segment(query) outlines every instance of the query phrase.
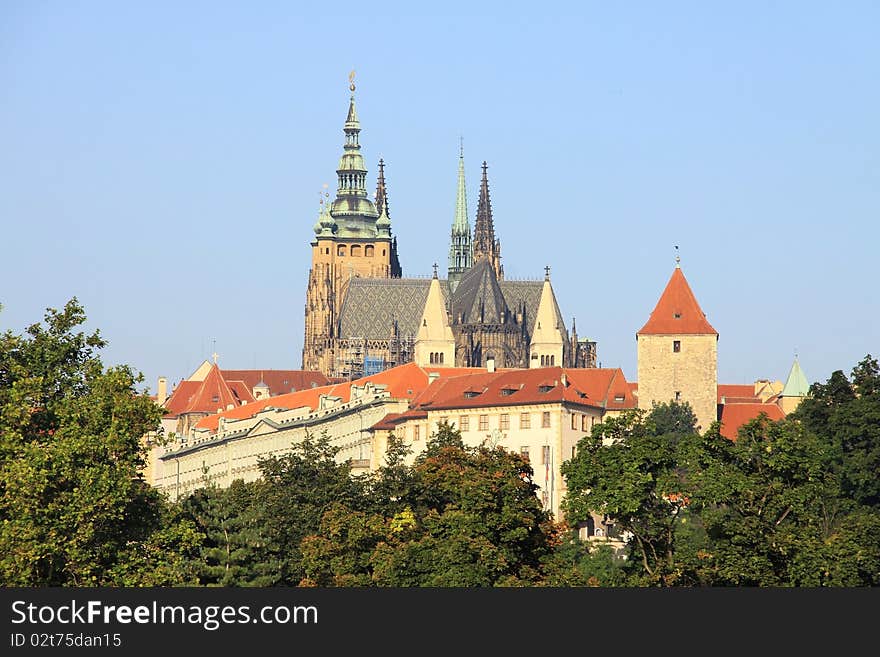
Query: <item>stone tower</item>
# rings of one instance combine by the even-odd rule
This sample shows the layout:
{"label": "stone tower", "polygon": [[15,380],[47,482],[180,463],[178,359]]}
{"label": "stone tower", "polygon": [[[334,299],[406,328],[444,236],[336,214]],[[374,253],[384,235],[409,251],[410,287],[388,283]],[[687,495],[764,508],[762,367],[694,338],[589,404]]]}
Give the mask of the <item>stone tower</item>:
{"label": "stone tower", "polygon": [[491,205],[489,194],[487,174],[487,164],[484,160],[482,167],[482,175],[473,242],[473,262],[477,263],[481,259],[487,259],[490,263],[498,280],[503,280],[503,268],[501,264],[501,252],[500,241],[495,236]]}
{"label": "stone tower", "polygon": [[674,271],[647,322],[637,333],[638,404],[640,408],[650,410],[653,402],[662,403],[671,401],[688,402],[697,418],[700,431],[705,431],[717,418],[717,349],[718,333],[707,320],[677,262]]}
{"label": "stone tower", "polygon": [[458,171],[458,180],[455,216],[451,232],[450,246],[447,279],[450,293],[454,293],[463,273],[473,265],[473,253],[470,228],[467,212],[467,208],[463,151],[463,145],[460,152]]}
{"label": "stone tower", "polygon": [[435,265],[434,275],[431,281],[427,298],[418,331],[414,347],[414,362],[421,367],[438,366],[451,367],[455,365],[455,341],[448,317],[444,299],[439,282]]}
{"label": "stone tower", "polygon": [[337,338],[339,314],[350,280],[356,277],[383,278],[400,277],[401,273],[396,250],[396,239],[392,237],[384,175],[384,162],[381,162],[377,194],[378,209],[369,198],[366,189],[366,170],[359,142],[360,124],[357,116],[354,93],[355,87],[352,73],[350,103],[343,130],[345,135],[344,150],[337,169],[338,180],[336,198],[330,205],[322,198],[319,218],[314,227],[315,238],[312,242],[312,260],[306,295],[302,369],[332,372],[334,368],[334,345]]}
{"label": "stone tower", "polygon": [[531,338],[529,368],[559,366],[568,365],[563,360],[565,337],[560,329],[558,318],[559,310],[550,282],[549,268],[547,266],[540,300],[536,317],[535,327]]}

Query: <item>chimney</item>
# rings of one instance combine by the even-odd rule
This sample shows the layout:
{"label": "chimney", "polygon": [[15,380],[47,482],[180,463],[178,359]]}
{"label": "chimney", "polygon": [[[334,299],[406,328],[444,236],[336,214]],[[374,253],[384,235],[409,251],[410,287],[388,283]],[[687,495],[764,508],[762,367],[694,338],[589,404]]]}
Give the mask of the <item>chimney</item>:
{"label": "chimney", "polygon": [[158,377],[157,396],[157,401],[158,405],[163,406],[168,397],[167,392],[167,377]]}
{"label": "chimney", "polygon": [[488,356],[486,362],[487,370],[490,374],[491,373],[495,372],[495,361],[494,356]]}

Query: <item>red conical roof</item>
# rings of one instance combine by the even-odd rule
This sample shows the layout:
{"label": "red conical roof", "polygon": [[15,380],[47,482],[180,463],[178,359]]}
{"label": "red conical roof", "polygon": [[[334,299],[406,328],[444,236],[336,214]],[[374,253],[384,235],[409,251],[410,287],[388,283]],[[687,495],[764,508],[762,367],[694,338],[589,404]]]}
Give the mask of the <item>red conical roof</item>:
{"label": "red conical roof", "polygon": [[676,267],[656,306],[652,312],[646,324],[638,331],[636,335],[645,334],[665,335],[684,334],[711,334],[718,335],[717,331],[710,324],[695,297],[680,268]]}

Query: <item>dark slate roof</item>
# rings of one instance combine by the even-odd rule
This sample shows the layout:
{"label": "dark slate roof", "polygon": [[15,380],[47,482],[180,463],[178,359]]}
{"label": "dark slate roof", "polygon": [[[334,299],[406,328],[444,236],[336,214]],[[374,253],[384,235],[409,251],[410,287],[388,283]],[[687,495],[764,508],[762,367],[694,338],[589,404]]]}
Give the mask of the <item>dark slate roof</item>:
{"label": "dark slate roof", "polygon": [[[388,339],[391,334],[392,318],[397,321],[400,338],[415,338],[430,286],[430,278],[418,279],[400,278],[396,279],[352,278],[340,312],[339,337],[344,338]],[[500,280],[497,284],[511,313],[516,314],[520,306],[524,304],[527,335],[532,336],[544,281]],[[441,278],[440,285],[447,307],[449,303],[449,293],[447,281]],[[564,334],[568,335],[561,313],[558,318]]]}
{"label": "dark slate roof", "polygon": [[510,310],[500,287],[492,266],[487,257],[479,260],[468,270],[463,275],[453,297],[453,323],[474,324],[480,323],[493,324],[501,324],[509,321]]}

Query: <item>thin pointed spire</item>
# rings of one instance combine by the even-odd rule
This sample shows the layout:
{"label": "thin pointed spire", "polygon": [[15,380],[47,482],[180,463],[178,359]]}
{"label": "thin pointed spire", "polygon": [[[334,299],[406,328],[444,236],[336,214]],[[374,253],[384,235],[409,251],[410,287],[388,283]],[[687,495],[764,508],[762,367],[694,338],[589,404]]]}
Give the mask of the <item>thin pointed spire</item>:
{"label": "thin pointed spire", "polygon": [[377,188],[375,198],[375,205],[378,213],[382,216],[383,210],[390,220],[390,212],[387,195],[387,190],[384,173],[384,159],[380,158],[378,167]]}
{"label": "thin pointed spire", "polygon": [[463,149],[463,138],[460,138],[460,146],[455,215],[451,231],[447,279],[449,283],[451,292],[453,292],[463,273],[473,265],[473,253],[469,221],[468,221]]}
{"label": "thin pointed spire", "polygon": [[489,259],[499,279],[503,277],[500,262],[500,242],[495,236],[488,182],[487,169],[487,164],[484,160],[482,167],[482,174],[474,234],[473,247],[474,261],[484,258]]}

